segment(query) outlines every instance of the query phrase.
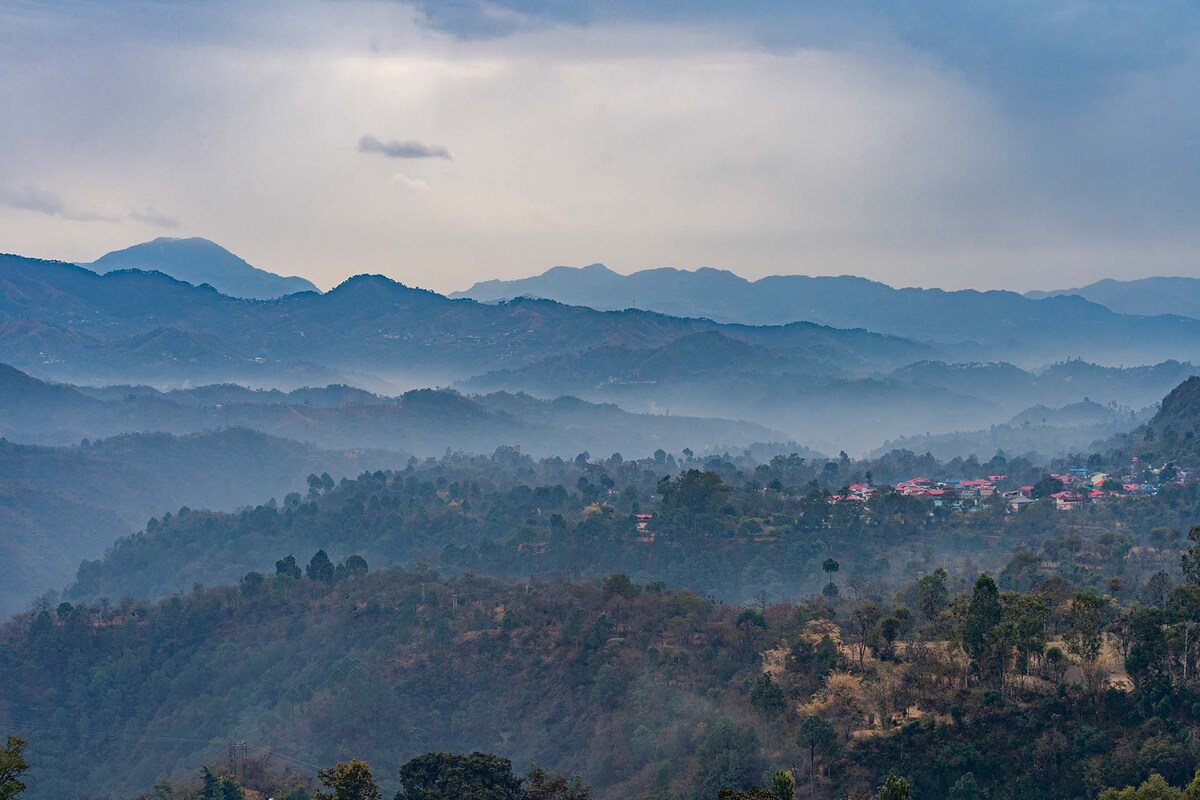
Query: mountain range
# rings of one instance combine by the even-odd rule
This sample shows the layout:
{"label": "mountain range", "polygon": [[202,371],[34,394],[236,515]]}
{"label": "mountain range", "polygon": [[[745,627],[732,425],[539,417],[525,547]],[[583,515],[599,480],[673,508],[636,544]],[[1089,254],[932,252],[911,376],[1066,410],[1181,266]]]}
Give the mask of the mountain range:
{"label": "mountain range", "polygon": [[[1177,317],[1148,318],[1116,314],[1077,297],[1034,301],[1009,293],[936,293],[918,296],[939,303],[965,303],[943,325],[953,331],[955,318],[972,317],[969,333],[979,333],[979,320],[965,308],[994,294],[1019,314],[1005,318],[998,310],[990,325],[1028,333],[991,348],[974,343],[925,342],[859,328],[838,328],[810,322],[755,326],[637,310],[604,311],[537,298],[483,304],[405,286],[381,276],[355,276],[324,295],[307,291],[264,302],[236,298],[156,272],[122,270],[101,275],[71,264],[0,255],[0,361],[39,378],[82,385],[149,384],[159,389],[230,383],[281,390],[343,383],[393,397],[416,387],[456,385],[471,394],[528,393],[547,401],[569,394],[590,402],[617,403],[633,412],[750,420],[762,427],[702,441],[752,441],[760,436],[795,440],[832,453],[847,448],[865,451],[898,436],[968,430],[1002,422],[1033,404],[1062,405],[1087,399],[1137,408],[1151,403],[1193,371],[1185,360],[1123,370],[1060,359],[1080,337],[1062,308],[1087,310],[1090,346],[1120,340],[1114,347],[1200,352],[1200,321]],[[279,419],[262,409],[295,408],[304,402],[249,403],[254,414],[223,411],[182,425],[177,407],[164,420],[143,396],[119,425],[79,435],[109,435],[156,426],[179,434],[221,425],[243,425],[340,448],[350,441],[336,437],[352,426],[343,413],[311,408]],[[433,439],[411,427],[387,438],[391,449],[432,446]],[[979,350],[1023,352],[1022,365],[967,357]],[[456,437],[459,446],[515,442],[511,436],[482,435]],[[526,427],[520,434],[557,447],[574,447],[577,439],[545,437]],[[374,408],[358,432],[377,429],[391,408]],[[1030,369],[1041,353],[1072,366]],[[1147,331],[1164,326],[1177,332],[1156,346]],[[881,284],[869,284],[896,304],[901,296]],[[331,426],[315,420],[331,415],[339,418]]]}
{"label": "mountain range", "polygon": [[541,300],[523,300],[494,305],[452,299],[379,276],[357,275],[325,294],[298,293],[270,301],[252,301],[225,296],[209,286],[197,287],[159,273],[126,270],[100,275],[75,265],[0,255],[0,360],[56,379],[83,382],[225,382],[280,386],[342,381],[378,388],[437,385],[499,367],[524,365],[552,356],[603,346],[658,347],[692,333],[717,330],[731,338],[766,347],[795,351],[859,374],[932,356],[934,348],[899,337],[801,322],[771,327],[728,325],[637,310],[606,312]]}
{"label": "mountain range", "polygon": [[199,237],[185,238],[160,237],[151,241],[108,253],[93,262],[79,265],[100,274],[121,270],[156,271],[197,286],[207,284],[224,294],[235,297],[253,299],[271,299],[299,292],[318,292],[317,287],[304,278],[282,276],[255,267],[214,242]]}
{"label": "mountain range", "polygon": [[536,297],[600,309],[640,308],[675,315],[751,325],[779,325],[801,320],[841,328],[860,328],[943,346],[959,354],[955,360],[1008,360],[1028,367],[1074,355],[1103,364],[1146,363],[1166,358],[1195,359],[1198,343],[1195,332],[1200,320],[1169,315],[1141,316],[1119,313],[1099,303],[1068,293],[1036,299],[1010,291],[992,291],[897,288],[860,277],[769,276],[752,282],[725,270],[706,268],[690,271],[660,267],[623,276],[597,263],[583,268],[556,267],[536,277],[511,281],[487,280],[451,297],[467,297],[486,303],[521,297]]}

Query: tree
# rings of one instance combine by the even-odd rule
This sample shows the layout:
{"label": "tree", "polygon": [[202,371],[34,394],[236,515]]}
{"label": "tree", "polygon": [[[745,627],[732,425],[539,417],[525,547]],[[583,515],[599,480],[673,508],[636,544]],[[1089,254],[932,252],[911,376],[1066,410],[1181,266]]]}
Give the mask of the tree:
{"label": "tree", "polygon": [[523,800],[522,779],[513,774],[511,761],[491,754],[474,752],[468,755],[444,753],[431,753],[416,757],[402,766],[399,772],[401,787],[395,800]]}
{"label": "tree", "polygon": [[1200,781],[1194,780],[1188,788],[1182,791],[1173,787],[1158,773],[1152,773],[1149,778],[1136,788],[1129,786],[1121,790],[1109,788],[1103,791],[1099,796],[1098,800],[1192,800],[1200,795]]}
{"label": "tree", "polygon": [[1045,648],[1046,638],[1045,631],[1048,609],[1045,599],[1037,595],[1024,595],[1007,591],[1001,596],[1002,618],[1002,625],[1005,629],[1005,642],[1016,648],[1020,668],[1027,671],[1031,657],[1035,654],[1041,654]]}
{"label": "tree", "polygon": [[361,577],[367,574],[369,569],[368,564],[365,559],[358,555],[352,555],[345,560],[345,565],[347,573],[350,577]]}
{"label": "tree", "polygon": [[226,776],[217,777],[205,766],[202,773],[202,786],[199,796],[200,800],[245,800],[245,794],[239,785],[232,777]]}
{"label": "tree", "polygon": [[1050,475],[1046,475],[1034,484],[1032,488],[1031,495],[1032,499],[1037,500],[1049,497],[1053,494],[1063,491],[1064,486],[1061,480]]}
{"label": "tree", "polygon": [[714,513],[731,491],[731,487],[725,484],[716,472],[687,469],[675,480],[665,479],[658,484],[658,493],[662,496],[664,509],[684,509],[695,514]]}
{"label": "tree", "polygon": [[977,579],[964,621],[962,633],[963,647],[972,660],[982,667],[990,663],[990,635],[995,627],[1001,623],[1002,613],[998,588],[994,580],[986,574],[982,574]]}
{"label": "tree", "polygon": [[865,600],[854,610],[852,617],[856,631],[859,635],[860,639],[858,646],[858,655],[859,669],[863,667],[865,653],[868,648],[868,640],[871,633],[882,617],[882,612],[876,603],[871,600]]}
{"label": "tree", "polygon": [[1181,569],[1186,580],[1190,583],[1200,585],[1200,525],[1191,527],[1187,536],[1191,543],[1181,558]]}
{"label": "tree", "polygon": [[558,773],[551,773],[533,764],[526,779],[525,800],[591,800],[590,790],[582,781],[581,777],[577,775],[569,777]]}
{"label": "tree", "polygon": [[1051,646],[1045,652],[1043,658],[1043,662],[1045,666],[1051,673],[1056,684],[1061,684],[1069,666],[1069,662],[1062,650],[1056,646]]}
{"label": "tree", "polygon": [[697,750],[699,765],[695,780],[696,795],[702,797],[712,797],[723,787],[746,785],[757,770],[758,739],[753,728],[739,726],[728,718],[722,718],[714,725]]}
{"label": "tree", "polygon": [[257,595],[261,590],[265,580],[264,576],[260,573],[251,571],[242,578],[240,585],[241,593],[245,596],[249,597]]}
{"label": "tree", "polygon": [[1102,616],[1103,602],[1100,597],[1090,592],[1077,592],[1071,599],[1067,607],[1066,619],[1068,624],[1068,629],[1064,637],[1068,652],[1089,663],[1098,660],[1101,651],[1103,640],[1103,621]]}
{"label": "tree", "polygon": [[831,752],[835,748],[837,741],[836,731],[828,721],[818,715],[810,715],[802,718],[795,739],[797,746],[808,749],[810,760],[810,794],[815,790],[815,757],[818,751],[825,753]]}
{"label": "tree", "polygon": [[912,800],[912,793],[911,786],[907,780],[894,775],[890,775],[885,782],[874,796],[873,800]]}
{"label": "tree", "polygon": [[14,800],[26,789],[26,785],[21,781],[21,777],[28,771],[29,767],[28,763],[24,757],[26,742],[20,738],[8,736],[4,749],[0,749],[0,800]]}
{"label": "tree", "polygon": [[946,582],[948,576],[944,569],[938,568],[932,574],[922,577],[918,583],[918,607],[923,618],[929,622],[934,622],[947,607],[949,599],[949,593]]}
{"label": "tree", "polygon": [[301,682],[290,687],[285,693],[284,698],[291,704],[293,723],[295,718],[295,707],[298,705],[303,705],[311,701],[314,695],[313,690],[305,683]]}
{"label": "tree", "polygon": [[786,707],[786,700],[782,689],[772,678],[770,674],[764,672],[756,676],[751,683],[749,697],[751,705],[761,714],[768,717],[776,716],[784,711]]}
{"label": "tree", "polygon": [[[906,620],[902,615],[894,613],[881,619],[872,634],[876,639],[878,657],[882,660],[889,660],[895,657],[895,643],[906,629],[911,621],[911,616]],[[906,609],[898,609],[898,611],[906,611]]]}
{"label": "tree", "polygon": [[340,762],[332,769],[318,770],[317,777],[329,791],[317,792],[315,796],[316,800],[381,800],[381,793],[368,765],[362,761],[355,759],[348,762]]}
{"label": "tree", "polygon": [[334,566],[325,551],[322,548],[315,553],[306,568],[305,573],[307,577],[311,580],[329,583],[333,581],[335,571]]}
{"label": "tree", "polygon": [[615,709],[626,690],[626,683],[616,668],[609,664],[604,664],[598,669],[594,678],[591,693],[592,700],[604,709],[609,710]]}
{"label": "tree", "polygon": [[1168,603],[1168,610],[1172,623],[1183,630],[1182,655],[1182,682],[1187,685],[1189,678],[1189,668],[1192,660],[1191,653],[1195,639],[1193,633],[1195,625],[1200,622],[1200,585],[1188,584],[1177,587],[1171,594]]}
{"label": "tree", "polygon": [[294,556],[290,554],[284,558],[276,561],[275,565],[277,576],[298,579],[302,576],[302,572]]}
{"label": "tree", "polygon": [[795,779],[791,770],[776,769],[772,774],[771,788],[771,792],[777,800],[795,800]]}

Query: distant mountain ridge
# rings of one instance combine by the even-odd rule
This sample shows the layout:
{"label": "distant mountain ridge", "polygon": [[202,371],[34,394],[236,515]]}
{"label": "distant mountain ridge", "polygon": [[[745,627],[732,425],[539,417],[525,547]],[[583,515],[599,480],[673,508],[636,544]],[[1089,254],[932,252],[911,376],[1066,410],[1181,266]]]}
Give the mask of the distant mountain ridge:
{"label": "distant mountain ridge", "polygon": [[93,262],[79,265],[100,274],[129,269],[156,271],[196,286],[206,284],[229,296],[250,299],[272,299],[299,292],[318,292],[317,287],[304,278],[280,275],[257,268],[214,242],[200,237],[184,238],[161,237],[150,241],[108,253]]}
{"label": "distant mountain ridge", "polygon": [[1158,362],[1165,358],[1194,359],[1200,348],[1177,340],[1196,323],[1173,316],[1142,317],[1118,313],[1106,306],[1071,294],[1035,299],[1010,291],[991,291],[900,288],[855,276],[775,275],[751,281],[725,270],[660,268],[621,275],[599,264],[578,268],[558,266],[538,276],[514,281],[484,281],[453,295],[490,303],[523,295],[606,310],[630,308],[751,325],[781,325],[801,320],[841,328],[858,328],[963,349],[965,359],[1009,360],[1031,366],[1038,360],[1051,361],[1074,355],[1105,364]]}
{"label": "distant mountain ridge", "polygon": [[[679,318],[645,311],[604,312],[542,300],[519,300],[494,306],[452,299],[375,275],[355,275],[326,294],[300,293],[269,301],[248,301],[221,294],[210,287],[197,287],[156,272],[120,271],[100,275],[75,265],[0,255],[0,361],[59,380],[93,382],[229,381],[274,386],[345,382],[349,371],[426,386],[462,379],[486,369],[525,364],[556,355],[602,346],[659,347],[683,336],[711,329],[760,346],[803,350],[823,361],[836,360],[843,369],[864,372],[937,355],[932,347],[898,337],[805,323],[771,327],[723,326],[708,320]],[[155,346],[148,349],[139,337],[159,330]]]}
{"label": "distant mountain ridge", "polygon": [[1082,297],[1121,313],[1148,315],[1172,314],[1200,319],[1200,279],[1188,277],[1149,277],[1135,280],[1104,279],[1078,288],[1047,291],[1028,291],[1025,296],[1034,299],[1071,295]]}

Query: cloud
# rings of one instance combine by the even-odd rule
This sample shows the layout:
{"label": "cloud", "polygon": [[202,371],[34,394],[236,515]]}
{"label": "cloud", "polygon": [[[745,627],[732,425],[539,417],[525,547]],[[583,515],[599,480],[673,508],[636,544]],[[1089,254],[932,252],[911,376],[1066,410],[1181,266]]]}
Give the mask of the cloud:
{"label": "cloud", "polygon": [[180,224],[177,219],[161,213],[152,208],[131,211],[128,216],[130,219],[153,226],[163,228],[177,228]]}
{"label": "cloud", "polygon": [[526,0],[413,0],[425,26],[464,40],[501,38],[543,28],[652,25],[675,29],[708,27],[751,40],[773,51],[895,43],[928,56],[1023,107],[1040,112],[1053,103],[1090,98],[1116,76],[1177,61],[1200,28],[1200,6],[1185,0],[1165,0],[1155,3],[1129,3],[1122,0],[1018,0],[996,3],[963,3],[959,0],[912,0],[902,3],[880,3],[875,0],[756,0],[750,3],[698,2],[691,0]]}
{"label": "cloud", "polygon": [[1194,272],[1200,202],[1200,43],[1195,2],[1125,3],[1108,0],[1014,0],[997,3],[755,0],[747,3],[683,0],[469,0],[404,2],[295,0],[143,2],[7,4],[0,0],[0,30],[14,32],[1,52],[0,239],[7,250],[84,261],[172,221],[161,209],[255,261],[284,264],[325,286],[339,282],[350,268],[385,272],[431,288],[458,289],[484,278],[517,277],[556,263],[607,262],[620,272],[652,266],[723,266],[745,275],[854,273],[902,285],[1050,288],[1117,276]]}
{"label": "cloud", "polygon": [[99,221],[114,222],[121,220],[122,216],[97,210],[84,209],[69,205],[59,195],[34,185],[27,184],[22,186],[10,188],[0,191],[0,202],[11,207],[74,221]]}
{"label": "cloud", "polygon": [[357,150],[362,153],[379,154],[388,158],[411,159],[436,158],[451,159],[451,155],[446,147],[438,145],[429,145],[413,140],[400,141],[396,140],[383,141],[371,135],[363,135],[359,140]]}
{"label": "cloud", "polygon": [[134,210],[124,213],[118,213],[92,208],[85,208],[65,201],[57,194],[35,185],[26,184],[18,187],[0,188],[0,203],[10,207],[77,222],[108,222],[112,223],[131,220],[162,228],[171,228],[178,227],[178,221],[152,209]]}
{"label": "cloud", "polygon": [[421,192],[427,192],[431,191],[431,187],[429,183],[423,179],[410,176],[401,173],[397,173],[391,177],[391,181],[406,188]]}

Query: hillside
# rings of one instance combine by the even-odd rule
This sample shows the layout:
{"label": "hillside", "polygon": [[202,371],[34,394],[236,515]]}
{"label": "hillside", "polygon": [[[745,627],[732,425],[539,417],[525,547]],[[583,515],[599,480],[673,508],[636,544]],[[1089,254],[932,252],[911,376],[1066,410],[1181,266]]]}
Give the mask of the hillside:
{"label": "hillside", "polygon": [[[918,564],[940,564],[963,571],[1000,570],[1015,549],[1043,546],[1053,549],[1075,536],[1090,543],[1101,532],[1119,529],[1123,543],[1152,542],[1154,529],[1191,525],[1200,518],[1200,489],[1193,482],[1155,495],[1112,499],[1077,514],[1056,514],[1051,506],[1013,516],[999,494],[956,502],[953,489],[939,498],[907,496],[884,489],[867,500],[831,501],[869,480],[884,488],[920,476],[939,482],[1002,476],[996,489],[1009,492],[1081,463],[1057,460],[1045,469],[1018,456],[947,459],[896,449],[869,460],[775,455],[761,462],[748,456],[700,457],[660,453],[651,458],[532,459],[508,448],[489,456],[449,455],[336,483],[311,482],[306,494],[231,514],[194,510],[182,516],[173,509],[81,565],[68,597],[93,601],[101,597],[158,597],[199,584],[231,583],[246,571],[269,569],[280,551],[325,551],[339,558],[356,552],[378,566],[409,566],[424,562],[451,571],[514,577],[563,573],[596,576],[620,571],[637,578],[693,587],[729,602],[751,602],[762,594],[781,599],[818,591],[827,583],[821,562],[834,552],[847,579],[860,587],[910,574]],[[1114,574],[1140,581],[1123,548],[1096,544],[1094,555],[1078,548],[1070,564],[1057,563],[1076,581],[1102,586]],[[1087,458],[1095,471],[1127,469],[1127,456]],[[633,515],[642,513],[654,518],[640,528]],[[1150,562],[1163,563],[1161,554],[1143,553]]]}
{"label": "hillside", "polygon": [[1005,359],[1026,366],[1076,356],[1108,365],[1194,358],[1195,348],[1182,342],[1195,339],[1196,321],[1169,317],[1148,318],[1128,315],[1071,294],[1036,300],[1014,292],[899,288],[857,277],[769,276],[752,282],[726,271],[707,268],[690,271],[662,267],[622,276],[598,264],[582,268],[556,267],[539,276],[515,281],[485,281],[452,296],[492,302],[526,295],[601,309],[639,308],[690,317],[706,317],[722,322],[755,325],[779,325],[801,320],[842,328],[858,328],[956,347],[962,360]]}
{"label": "hillside", "polygon": [[317,288],[304,278],[284,277],[255,267],[214,242],[198,237],[184,239],[161,237],[154,240],[108,253],[93,262],[79,265],[100,274],[121,270],[157,271],[196,286],[207,284],[224,294],[234,297],[267,300],[299,292],[318,292]]}
{"label": "hillside", "polygon": [[0,614],[27,607],[34,596],[63,586],[76,571],[79,561],[102,553],[116,540],[142,527],[150,516],[183,506],[230,510],[274,496],[281,499],[289,492],[304,489],[306,476],[314,471],[342,476],[382,462],[382,456],[367,452],[333,453],[240,428],[178,437],[165,434],[128,434],[61,448],[20,445],[0,438],[0,527],[5,534],[0,543]]}
{"label": "hillside", "polygon": [[[318,581],[273,578],[249,591],[211,590],[155,606],[114,609],[102,627],[88,624],[93,615],[82,607],[47,625],[39,620],[29,640],[15,629],[4,632],[0,648],[16,647],[22,661],[0,660],[0,722],[30,737],[36,770],[29,800],[63,797],[86,785],[93,792],[132,794],[165,774],[183,774],[216,757],[230,736],[246,740],[254,753],[271,750],[309,763],[328,764],[349,753],[370,760],[387,787],[401,762],[428,750],[496,750],[517,761],[584,771],[608,798],[670,785],[688,791],[711,769],[695,751],[723,718],[768,733],[749,708],[740,686],[756,673],[765,632],[738,622],[740,611],[693,595],[617,585],[617,594],[593,584],[574,585],[559,581],[512,585],[466,576],[450,582],[420,572],[366,575],[331,588]],[[755,743],[731,776],[741,782],[774,758],[795,757],[784,736],[773,746],[768,735]],[[105,691],[102,675],[122,659],[121,676]],[[87,743],[53,732],[51,726],[79,730]],[[674,779],[657,768],[663,759],[676,761]]]}
{"label": "hillside", "polygon": [[[917,797],[955,797],[964,783],[994,800],[1090,797],[1102,786],[1139,782],[1154,770],[1178,786],[1193,775],[1187,744],[1194,722],[1183,707],[1194,680],[1161,686],[1176,648],[1166,642],[1132,671],[1133,687],[1098,693],[1079,682],[1089,673],[1060,644],[1090,635],[1073,614],[1069,585],[1000,594],[987,576],[970,585],[937,573],[861,600],[818,598],[748,610],[615,575],[598,584],[533,579],[509,584],[466,575],[448,581],[427,570],[377,573],[359,559],[335,564],[318,556],[282,563],[276,574],[248,574],[238,587],[198,590],[155,604],[64,604],[36,611],[0,632],[0,726],[29,740],[30,800],[141,792],[164,776],[187,779],[203,766],[236,774],[271,761],[313,770],[353,756],[368,761],[389,796],[400,764],[419,753],[484,751],[585,776],[599,800],[634,797],[713,800],[721,786],[747,789],[779,764],[795,768],[800,790],[815,800],[866,796],[890,773],[905,775]],[[1162,615],[1142,611],[1133,641],[1143,647],[1162,636]],[[972,630],[991,636],[1016,628],[1021,636],[996,636],[995,652],[977,648]],[[816,717],[822,736],[810,752],[801,733]],[[1026,665],[1022,675],[995,669],[1010,662]],[[954,608],[965,614],[967,634],[958,634]],[[1052,640],[1061,658],[1039,658]],[[813,790],[803,779],[812,753]]]}
{"label": "hillside", "polygon": [[1160,407],[1153,417],[1127,435],[1113,440],[1109,446],[1126,448],[1136,455],[1147,460],[1168,461],[1180,461],[1185,466],[1197,463],[1200,459],[1200,377],[1191,377],[1173,390],[1163,399]]}
{"label": "hillside", "polygon": [[1150,315],[1170,314],[1200,319],[1200,280],[1192,277],[1150,277],[1134,280],[1104,279],[1078,288],[1047,291],[1027,291],[1026,296],[1035,299],[1068,295],[1078,296],[1107,307],[1119,313]]}

